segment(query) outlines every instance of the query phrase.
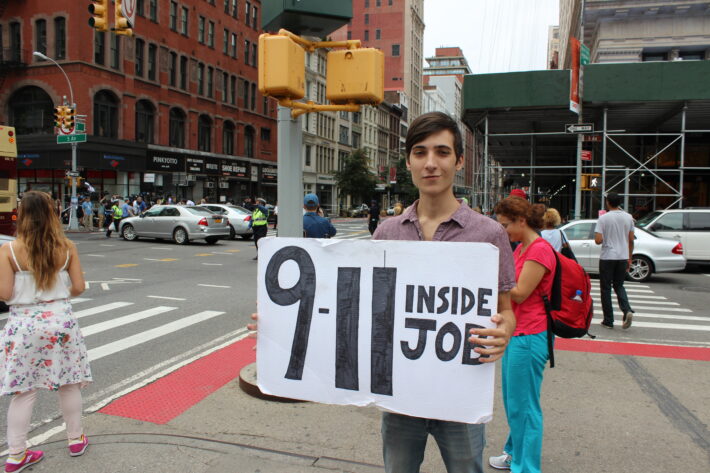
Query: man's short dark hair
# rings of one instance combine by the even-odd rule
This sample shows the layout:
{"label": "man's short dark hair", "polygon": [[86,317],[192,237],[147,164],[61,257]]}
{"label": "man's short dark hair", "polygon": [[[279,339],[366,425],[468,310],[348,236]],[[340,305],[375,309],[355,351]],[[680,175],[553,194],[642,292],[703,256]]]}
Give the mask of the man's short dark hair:
{"label": "man's short dark hair", "polygon": [[610,206],[615,208],[620,206],[621,202],[621,197],[616,193],[612,192],[607,194],[606,198],[607,202]]}
{"label": "man's short dark hair", "polygon": [[461,132],[455,120],[447,114],[442,112],[429,112],[419,116],[414,120],[409,128],[406,139],[406,157],[408,161],[412,149],[415,145],[423,141],[431,135],[446,130],[450,131],[453,135],[454,139],[454,150],[457,158],[463,155],[463,140]]}

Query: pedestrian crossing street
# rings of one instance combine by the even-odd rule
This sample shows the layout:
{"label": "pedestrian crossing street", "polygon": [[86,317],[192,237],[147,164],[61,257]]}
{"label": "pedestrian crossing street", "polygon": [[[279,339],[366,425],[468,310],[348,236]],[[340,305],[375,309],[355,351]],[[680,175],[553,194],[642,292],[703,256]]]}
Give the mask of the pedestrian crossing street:
{"label": "pedestrian crossing street", "polygon": [[[658,295],[647,285],[627,281],[624,284],[631,307],[634,311],[632,327],[641,328],[672,330],[710,331],[710,317],[698,316],[691,309],[682,307],[680,303],[669,300],[665,297]],[[592,279],[592,289],[591,293],[594,304],[594,317],[592,324],[599,324],[602,320],[602,311],[601,298],[598,279]],[[615,325],[620,326],[623,314],[617,303],[616,296],[612,289],[612,302],[614,313]]]}
{"label": "pedestrian crossing street", "polygon": [[[226,313],[222,311],[206,310],[185,316],[181,315],[168,321],[157,316],[180,310],[178,307],[160,305],[148,308],[142,303],[122,301],[109,302],[98,305],[90,306],[96,302],[90,298],[77,297],[72,299],[74,314],[78,320],[87,344],[89,358],[92,363],[104,357],[116,354],[158,338],[186,329]],[[91,337],[110,330],[150,319],[154,320],[155,327],[115,340],[96,346]],[[0,314],[0,324],[4,324],[8,317],[8,313]],[[111,315],[109,319],[94,321],[102,316]]]}
{"label": "pedestrian crossing street", "polygon": [[[362,223],[350,224],[340,224],[336,225],[337,233],[332,239],[344,239],[367,240],[371,239],[371,235],[367,229],[363,229]],[[278,236],[277,231],[271,228],[267,232],[268,237],[274,237]]]}

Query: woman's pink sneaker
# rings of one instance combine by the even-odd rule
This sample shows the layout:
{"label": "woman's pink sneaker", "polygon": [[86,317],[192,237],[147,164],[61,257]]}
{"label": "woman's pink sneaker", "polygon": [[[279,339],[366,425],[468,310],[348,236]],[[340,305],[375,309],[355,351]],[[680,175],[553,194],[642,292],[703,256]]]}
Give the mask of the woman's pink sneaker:
{"label": "woman's pink sneaker", "polygon": [[6,461],[5,470],[6,473],[18,473],[42,460],[44,457],[44,453],[41,451],[36,451],[26,450],[23,458],[19,461],[12,460],[9,456]]}
{"label": "woman's pink sneaker", "polygon": [[72,441],[69,445],[69,452],[70,456],[75,457],[80,456],[84,454],[89,444],[88,439],[83,433],[80,439]]}

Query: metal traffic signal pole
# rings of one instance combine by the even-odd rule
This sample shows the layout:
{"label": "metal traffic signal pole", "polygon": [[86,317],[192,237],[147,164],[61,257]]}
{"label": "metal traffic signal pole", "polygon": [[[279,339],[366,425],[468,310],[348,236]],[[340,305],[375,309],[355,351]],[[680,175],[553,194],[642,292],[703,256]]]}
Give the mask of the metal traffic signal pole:
{"label": "metal traffic signal pole", "polygon": [[302,175],[303,173],[301,153],[302,145],[302,129],[300,116],[293,118],[290,108],[278,106],[278,132],[277,163],[278,167],[277,202],[279,207],[278,224],[278,234],[282,237],[303,237],[303,207],[301,203],[303,199]]}
{"label": "metal traffic signal pole", "polygon": [[[582,160],[583,136],[580,132],[577,137],[576,169],[574,215],[575,220],[581,219],[582,192],[581,188],[582,172]],[[579,74],[579,84],[578,88],[579,102],[578,123],[583,123],[583,67],[581,63],[581,57],[580,55]],[[584,42],[584,22],[585,0],[582,0],[581,4],[580,21],[580,44]]]}

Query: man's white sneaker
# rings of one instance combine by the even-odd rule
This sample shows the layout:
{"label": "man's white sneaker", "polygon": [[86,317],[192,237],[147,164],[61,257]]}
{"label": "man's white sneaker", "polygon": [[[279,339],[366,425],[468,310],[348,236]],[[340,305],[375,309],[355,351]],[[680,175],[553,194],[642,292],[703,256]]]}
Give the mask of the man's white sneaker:
{"label": "man's white sneaker", "polygon": [[489,465],[495,469],[506,470],[510,470],[511,460],[511,456],[504,452],[502,456],[489,457]]}

